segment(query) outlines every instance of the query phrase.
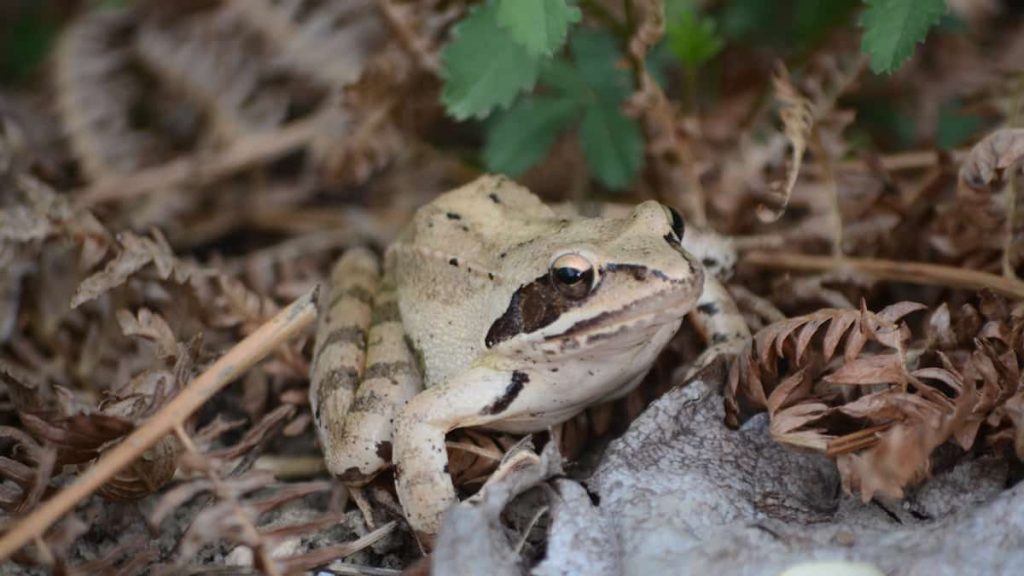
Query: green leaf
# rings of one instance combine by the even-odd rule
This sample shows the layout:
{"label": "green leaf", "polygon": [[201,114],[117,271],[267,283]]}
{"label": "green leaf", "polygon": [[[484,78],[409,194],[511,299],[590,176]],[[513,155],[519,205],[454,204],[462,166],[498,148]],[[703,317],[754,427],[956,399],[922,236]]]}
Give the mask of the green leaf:
{"label": "green leaf", "polygon": [[441,54],[443,80],[442,101],[450,115],[459,120],[486,117],[495,107],[507,107],[519,93],[532,88],[538,76],[539,60],[532,56],[497,23],[497,3],[492,1],[470,9],[469,14],[453,29],[453,39],[446,45]]}
{"label": "green leaf", "polygon": [[563,98],[537,96],[522,99],[506,111],[502,113],[488,126],[483,154],[484,163],[489,171],[502,173],[513,177],[517,176],[544,158],[558,136],[574,118],[579,107],[577,102]]}
{"label": "green leaf", "polygon": [[912,55],[916,43],[923,42],[930,28],[938,23],[946,11],[946,0],[865,0],[868,7],[860,19],[860,25],[864,30],[862,41],[862,51],[870,55],[872,70],[876,73],[890,73],[899,67]]}
{"label": "green leaf", "polygon": [[724,44],[722,39],[718,34],[714,20],[708,17],[702,17],[691,9],[678,10],[678,15],[668,21],[666,34],[669,47],[684,65],[691,68],[698,68],[709,61],[720,52]]}
{"label": "green leaf", "polygon": [[602,184],[611,189],[623,189],[631,183],[642,165],[644,143],[640,128],[636,122],[623,114],[618,105],[603,101],[597,101],[586,108],[580,130],[580,136],[584,155],[592,172]]}
{"label": "green leaf", "polygon": [[571,24],[578,22],[582,17],[579,9],[563,0],[498,0],[497,23],[532,56],[550,56],[564,44]]}
{"label": "green leaf", "polygon": [[624,60],[614,37],[605,30],[581,28],[574,32],[570,40],[570,47],[576,71],[597,98],[618,103],[632,93],[632,82],[631,77],[624,64]]}
{"label": "green leaf", "polygon": [[3,80],[15,78],[20,79],[29,77],[40,69],[46,56],[57,37],[59,30],[56,24],[46,17],[45,11],[28,2],[20,14],[18,8],[14,8],[13,21],[10,26],[4,23],[6,30],[0,29],[0,85]]}

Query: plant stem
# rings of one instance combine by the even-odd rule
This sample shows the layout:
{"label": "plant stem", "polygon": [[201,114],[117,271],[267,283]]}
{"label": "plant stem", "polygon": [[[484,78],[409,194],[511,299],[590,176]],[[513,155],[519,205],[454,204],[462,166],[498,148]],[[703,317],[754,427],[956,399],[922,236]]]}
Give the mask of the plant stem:
{"label": "plant stem", "polygon": [[1024,282],[1016,279],[981,271],[936,264],[847,257],[840,260],[829,256],[809,255],[796,253],[753,251],[742,255],[742,262],[758,267],[813,272],[849,270],[869,275],[881,280],[973,290],[988,289],[1011,298],[1024,299]]}

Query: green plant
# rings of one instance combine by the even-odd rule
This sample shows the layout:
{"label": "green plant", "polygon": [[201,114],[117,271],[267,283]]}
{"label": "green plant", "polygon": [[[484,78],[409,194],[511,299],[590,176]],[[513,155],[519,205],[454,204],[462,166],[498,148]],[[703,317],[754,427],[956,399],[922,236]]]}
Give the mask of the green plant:
{"label": "green plant", "polygon": [[[581,148],[594,177],[610,190],[628,187],[642,166],[644,141],[639,124],[623,112],[623,104],[633,89],[631,75],[621,64],[625,61],[620,40],[603,28],[573,28],[581,19],[581,10],[566,0],[489,0],[473,8],[455,28],[452,39],[442,52],[444,87],[441,99],[449,114],[458,119],[486,119],[483,161],[488,170],[516,176],[544,158],[560,134],[574,129],[580,140]],[[703,37],[676,41],[687,62],[698,66],[721,49],[705,21],[691,18],[689,28],[707,33]]]}
{"label": "green plant", "polygon": [[[642,166],[644,143],[639,123],[623,113],[623,105],[633,88],[623,49],[630,31],[596,2],[587,2],[595,19],[607,27],[577,26],[583,13],[573,0],[486,0],[470,8],[441,53],[443,85],[442,101],[448,113],[458,120],[482,120],[485,140],[481,159],[488,170],[516,176],[542,160],[562,133],[575,132],[592,175],[609,190],[629,187]],[[702,13],[693,0],[666,0],[666,39],[650,52],[648,67],[660,84],[665,82],[659,66],[669,60],[682,70],[691,101],[695,99],[697,70],[710,64],[725,46],[726,39],[737,40],[769,27],[781,32],[776,41],[786,54],[800,55],[837,25],[850,22],[857,0],[792,0],[786,4],[784,23],[777,22],[779,14],[752,0],[732,0],[713,13]],[[871,56],[871,67],[876,73],[893,72],[912,55],[915,43],[921,42],[946,12],[945,0],[863,0],[866,7],[858,22],[863,29],[862,50]]]}
{"label": "green plant", "polygon": [[940,22],[947,9],[945,0],[865,0],[867,7],[859,22],[864,31],[862,38],[862,50],[871,56],[871,69],[876,73],[890,73],[900,67],[912,54],[916,44],[924,41],[929,30]]}

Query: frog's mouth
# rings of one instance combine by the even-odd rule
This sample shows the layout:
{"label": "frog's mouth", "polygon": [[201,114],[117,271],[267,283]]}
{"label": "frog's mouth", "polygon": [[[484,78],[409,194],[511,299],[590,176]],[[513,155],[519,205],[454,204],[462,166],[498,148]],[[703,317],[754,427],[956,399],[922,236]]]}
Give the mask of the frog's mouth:
{"label": "frog's mouth", "polygon": [[677,290],[666,290],[651,295],[641,300],[636,300],[621,308],[604,312],[593,317],[578,321],[562,332],[545,337],[545,342],[557,342],[574,341],[590,344],[613,338],[627,332],[639,339],[644,339],[648,328],[656,328],[679,321],[694,307],[695,299],[690,294],[682,294]]}

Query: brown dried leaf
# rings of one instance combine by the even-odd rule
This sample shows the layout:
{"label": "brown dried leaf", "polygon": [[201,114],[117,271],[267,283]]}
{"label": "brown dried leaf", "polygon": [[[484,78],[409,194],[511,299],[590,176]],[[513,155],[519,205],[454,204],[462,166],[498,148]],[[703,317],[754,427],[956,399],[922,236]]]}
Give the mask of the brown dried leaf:
{"label": "brown dried leaf", "polygon": [[135,429],[134,422],[121,417],[100,413],[78,414],[52,422],[47,421],[30,413],[20,413],[20,418],[24,429],[38,439],[52,444],[59,449],[59,463],[64,464],[82,463],[95,458],[97,450],[107,443],[122,437]]}
{"label": "brown dried leaf", "polygon": [[123,333],[127,336],[139,336],[154,342],[157,346],[159,358],[176,357],[178,354],[178,344],[173,331],[161,315],[153,312],[146,308],[140,308],[137,316],[133,316],[129,310],[121,309],[117,311],[116,316]]}
{"label": "brown dried leaf", "polygon": [[267,414],[255,425],[250,428],[238,443],[230,447],[213,451],[207,455],[211,458],[231,460],[251,451],[268,438],[281,426],[296,413],[297,409],[294,405],[283,404]]}
{"label": "brown dried leaf", "polygon": [[115,258],[108,262],[104,270],[96,273],[84,280],[75,292],[70,305],[75,309],[83,303],[96,298],[114,288],[124,284],[126,280],[150,263],[154,264],[160,277],[166,279],[173,269],[174,256],[160,234],[155,232],[153,238],[142,237],[128,231],[118,235],[120,251]]}
{"label": "brown dried leaf", "polygon": [[788,407],[806,398],[811,389],[813,382],[810,376],[810,370],[805,367],[797,372],[783,379],[772,391],[767,400],[767,409],[770,414],[774,415],[781,409]]}
{"label": "brown dried leaf", "polygon": [[824,377],[822,381],[834,384],[866,386],[876,384],[895,384],[902,385],[905,381],[906,374],[902,359],[900,354],[881,354],[883,355],[861,357],[845,363],[840,368]]}
{"label": "brown dried leaf", "polygon": [[808,449],[824,453],[829,443],[834,436],[830,435],[823,426],[810,426],[822,420],[832,410],[824,403],[803,403],[780,410],[772,417],[769,428],[770,433],[773,439],[782,444],[800,449]]}
{"label": "brown dried leaf", "polygon": [[122,502],[138,500],[156,492],[172,480],[177,469],[178,457],[180,449],[178,441],[174,436],[168,435],[161,439],[128,467],[102,486],[98,493],[107,499]]}
{"label": "brown dried leaf", "polygon": [[780,63],[772,80],[776,99],[779,103],[779,115],[784,127],[784,132],[789,142],[791,151],[785,179],[771,183],[771,205],[761,204],[757,206],[757,216],[763,222],[773,222],[779,219],[787,208],[801,168],[804,154],[815,123],[814,107],[810,100],[800,94],[791,82],[788,71]]}
{"label": "brown dried leaf", "polygon": [[1005,180],[1005,171],[1015,166],[1019,166],[1024,157],[1024,129],[1006,128],[989,134],[972,148],[960,171],[960,181],[973,190],[991,192],[995,186]]}

